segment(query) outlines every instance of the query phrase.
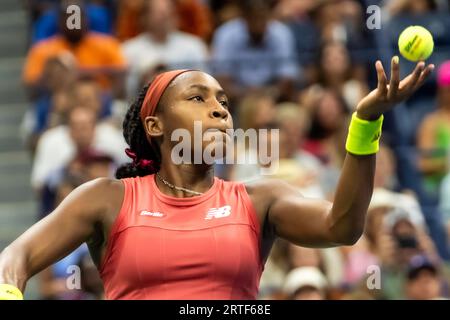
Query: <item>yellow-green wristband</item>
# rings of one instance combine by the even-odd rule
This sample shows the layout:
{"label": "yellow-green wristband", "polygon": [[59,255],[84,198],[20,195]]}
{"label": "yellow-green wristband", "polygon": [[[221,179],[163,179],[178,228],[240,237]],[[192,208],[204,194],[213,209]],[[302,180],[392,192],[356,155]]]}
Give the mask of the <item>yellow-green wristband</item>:
{"label": "yellow-green wristband", "polygon": [[379,142],[381,135],[382,124],[384,118],[382,114],[377,120],[371,121],[363,120],[357,117],[356,112],[354,112],[352,117],[346,142],[346,149],[349,153],[357,155],[368,155],[377,153],[379,149]]}
{"label": "yellow-green wristband", "polygon": [[21,291],[16,287],[12,285],[8,284],[0,284],[0,300],[23,300],[23,295]]}

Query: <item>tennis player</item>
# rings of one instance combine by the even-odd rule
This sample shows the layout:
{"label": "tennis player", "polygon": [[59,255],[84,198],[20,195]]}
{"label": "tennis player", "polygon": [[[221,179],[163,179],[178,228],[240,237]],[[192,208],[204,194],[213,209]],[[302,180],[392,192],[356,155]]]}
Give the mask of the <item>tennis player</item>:
{"label": "tennis player", "polygon": [[51,214],[34,225],[5,249],[0,256],[0,299],[21,299],[28,279],[86,242],[103,281],[107,299],[257,299],[259,281],[267,256],[276,237],[281,237],[297,245],[316,247],[328,247],[355,244],[363,231],[366,212],[372,195],[375,161],[384,113],[416,91],[435,67],[419,61],[412,73],[399,82],[399,57],[393,57],[391,63],[391,77],[389,82],[380,60],[375,63],[378,80],[377,88],[368,94],[358,105],[352,117],[346,144],[347,153],[333,203],[305,198],[294,188],[280,181],[264,181],[250,185],[225,181],[214,177],[213,165],[202,164],[174,164],[170,155],[175,143],[169,138],[175,129],[184,128],[193,135],[194,121],[201,121],[203,128],[224,131],[233,126],[226,95],[218,82],[211,76],[200,71],[184,70],[169,71],[158,75],[150,85],[144,88],[137,100],[129,109],[123,124],[124,136],[130,148],[125,151],[134,160],[117,171],[117,179],[100,178],[84,184],[71,193]]}

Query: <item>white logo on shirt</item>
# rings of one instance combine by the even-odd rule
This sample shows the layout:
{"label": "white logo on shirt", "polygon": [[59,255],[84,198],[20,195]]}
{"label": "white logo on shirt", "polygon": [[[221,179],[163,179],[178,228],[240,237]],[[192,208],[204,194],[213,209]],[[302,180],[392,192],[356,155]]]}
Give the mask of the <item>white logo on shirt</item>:
{"label": "white logo on shirt", "polygon": [[165,216],[165,214],[160,212],[152,212],[144,210],[143,209],[140,213],[141,216],[150,216],[157,217],[161,218]]}
{"label": "white logo on shirt", "polygon": [[229,216],[231,213],[231,206],[227,205],[222,207],[217,208],[213,208],[209,209],[206,215],[205,220],[209,220],[215,218],[223,218]]}

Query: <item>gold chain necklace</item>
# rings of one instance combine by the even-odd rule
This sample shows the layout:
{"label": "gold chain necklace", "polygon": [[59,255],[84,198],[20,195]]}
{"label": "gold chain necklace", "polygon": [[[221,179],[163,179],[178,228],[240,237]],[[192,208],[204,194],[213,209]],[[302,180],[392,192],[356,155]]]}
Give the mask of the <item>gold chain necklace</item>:
{"label": "gold chain necklace", "polygon": [[167,186],[172,189],[189,193],[196,195],[202,195],[203,193],[195,191],[185,188],[176,186],[167,181],[163,178],[160,175],[158,171],[156,174],[159,180]]}

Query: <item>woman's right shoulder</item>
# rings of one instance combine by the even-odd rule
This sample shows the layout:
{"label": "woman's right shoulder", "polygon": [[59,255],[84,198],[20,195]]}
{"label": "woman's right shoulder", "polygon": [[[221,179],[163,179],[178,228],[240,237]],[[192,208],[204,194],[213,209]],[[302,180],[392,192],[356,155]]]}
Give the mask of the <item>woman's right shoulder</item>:
{"label": "woman's right shoulder", "polygon": [[117,193],[123,193],[124,189],[124,183],[119,179],[115,179],[111,178],[101,177],[102,178],[97,178],[87,182],[80,186],[85,189],[85,191],[93,192],[99,195],[105,194],[109,195]]}
{"label": "woman's right shoulder", "polygon": [[84,206],[88,207],[94,211],[98,212],[115,211],[121,206],[125,190],[124,184],[121,180],[108,178],[97,178],[83,184],[73,191],[71,196],[76,197],[79,203]]}

